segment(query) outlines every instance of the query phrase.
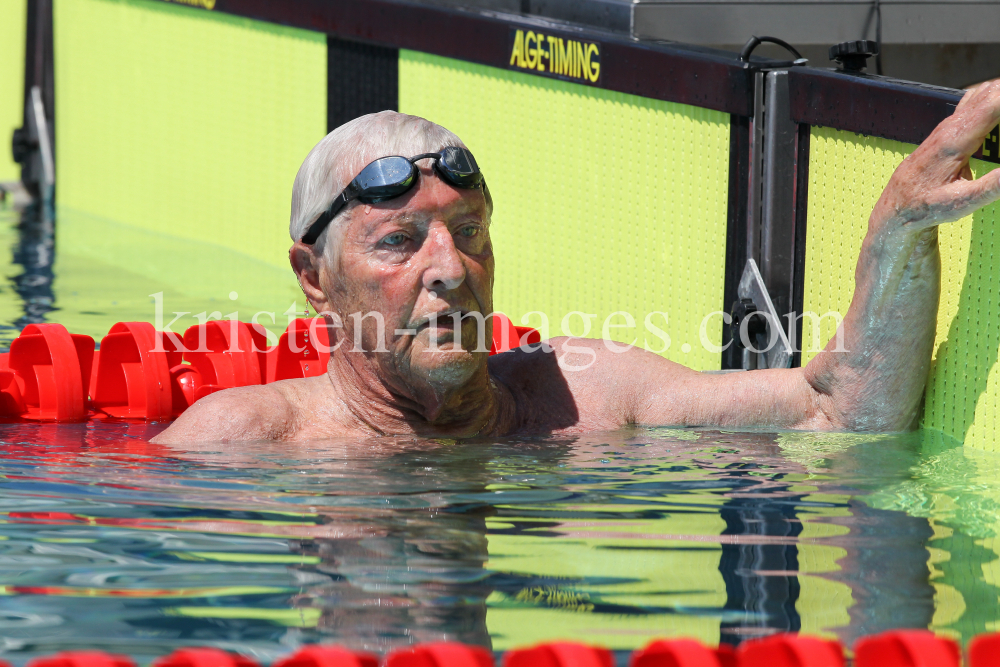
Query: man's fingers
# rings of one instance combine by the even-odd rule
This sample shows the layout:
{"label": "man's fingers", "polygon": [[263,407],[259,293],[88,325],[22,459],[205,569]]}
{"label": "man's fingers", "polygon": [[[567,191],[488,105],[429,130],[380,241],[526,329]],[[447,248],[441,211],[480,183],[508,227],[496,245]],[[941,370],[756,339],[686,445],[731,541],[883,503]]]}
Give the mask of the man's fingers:
{"label": "man's fingers", "polygon": [[1000,121],[1000,80],[994,80],[983,84],[966,94],[959,103],[953,115],[939,126],[943,134],[939,137],[941,149],[950,155],[970,156],[978,150],[986,136]]}
{"label": "man's fingers", "polygon": [[1000,199],[1000,169],[996,169],[975,180],[964,180],[960,179],[935,190],[934,194],[927,202],[932,212],[932,224],[937,224],[957,220],[971,214],[976,210]]}

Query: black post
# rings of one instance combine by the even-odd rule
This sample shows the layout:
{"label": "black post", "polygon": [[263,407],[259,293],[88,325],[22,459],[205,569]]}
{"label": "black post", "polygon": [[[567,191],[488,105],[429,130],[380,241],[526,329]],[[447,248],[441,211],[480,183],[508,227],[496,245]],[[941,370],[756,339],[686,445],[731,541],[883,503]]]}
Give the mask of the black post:
{"label": "black post", "polygon": [[372,45],[340,39],[331,35],[327,37],[328,53],[327,130],[330,131],[361,115],[384,110],[398,110],[398,49]]}
{"label": "black post", "polygon": [[43,168],[38,137],[29,130],[37,125],[32,110],[33,89],[38,88],[46,122],[49,148],[54,156],[54,87],[52,9],[52,0],[28,0],[25,42],[24,98],[25,103],[23,127],[15,131],[12,144],[15,160],[21,164],[22,172],[21,179],[27,190],[36,198],[42,197]]}

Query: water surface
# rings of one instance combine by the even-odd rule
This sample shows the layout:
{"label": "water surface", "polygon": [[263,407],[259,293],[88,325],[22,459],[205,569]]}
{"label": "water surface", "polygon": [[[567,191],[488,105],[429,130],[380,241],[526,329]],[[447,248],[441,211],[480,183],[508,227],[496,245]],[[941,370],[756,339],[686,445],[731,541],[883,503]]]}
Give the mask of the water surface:
{"label": "water surface", "polygon": [[448,639],[480,644],[499,651],[543,640],[576,639],[628,651],[657,637],[685,635],[729,644],[787,629],[853,640],[859,636],[897,627],[931,628],[966,640],[1000,621],[996,528],[1000,523],[1000,456],[944,444],[926,433],[903,437],[802,434],[742,434],[670,429],[639,429],[583,436],[460,442],[396,439],[202,445],[193,451],[147,443],[163,425],[100,422],[83,425],[0,424],[0,646],[3,658],[19,663],[39,654],[80,647],[125,652],[143,661],[184,645],[213,645],[247,652],[266,662],[307,642],[334,642],[380,652],[417,642]]}

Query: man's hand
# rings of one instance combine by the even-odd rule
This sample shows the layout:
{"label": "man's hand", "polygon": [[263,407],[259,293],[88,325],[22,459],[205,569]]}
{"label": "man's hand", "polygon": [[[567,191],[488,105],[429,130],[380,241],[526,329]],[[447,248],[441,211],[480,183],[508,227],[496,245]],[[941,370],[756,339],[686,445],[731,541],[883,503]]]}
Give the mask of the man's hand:
{"label": "man's hand", "polygon": [[937,243],[937,225],[959,219],[1000,198],[1000,172],[994,171],[978,180],[973,180],[968,161],[1000,119],[1000,81],[981,85],[963,98],[953,115],[941,123],[897,169],[873,211],[857,265],[855,293],[842,325],[846,351],[836,352],[831,344],[804,368],[806,381],[817,391],[831,424],[850,430],[881,431],[899,430],[916,426],[933,349],[940,283],[940,259]]}
{"label": "man's hand", "polygon": [[966,93],[951,117],[943,121],[931,134],[897,169],[873,212],[873,221],[895,222],[912,231],[959,219],[1000,198],[1000,171],[994,171],[974,181],[968,160],[979,149],[988,133],[1000,122],[1000,79],[982,84]]}

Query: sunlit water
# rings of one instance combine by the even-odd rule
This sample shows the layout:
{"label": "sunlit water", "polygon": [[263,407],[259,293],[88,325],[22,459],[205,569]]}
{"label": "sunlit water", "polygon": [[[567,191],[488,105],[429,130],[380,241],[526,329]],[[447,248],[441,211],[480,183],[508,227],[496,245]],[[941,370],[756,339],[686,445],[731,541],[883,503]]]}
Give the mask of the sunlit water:
{"label": "sunlit water", "polygon": [[995,530],[1000,523],[1000,456],[947,446],[926,435],[872,438],[802,434],[741,434],[665,429],[641,429],[584,436],[461,442],[396,439],[208,445],[189,450],[152,445],[147,440],[163,426],[95,422],[87,425],[0,425],[0,587],[1,657],[20,663],[38,654],[85,647],[127,653],[144,661],[184,645],[213,645],[246,652],[266,661],[308,642],[335,642],[380,652],[417,642],[446,639],[482,644],[498,651],[543,640],[575,639],[626,651],[654,638],[682,635],[733,643],[784,629],[853,639],[893,627],[931,628],[965,639],[995,627],[999,619]]}

